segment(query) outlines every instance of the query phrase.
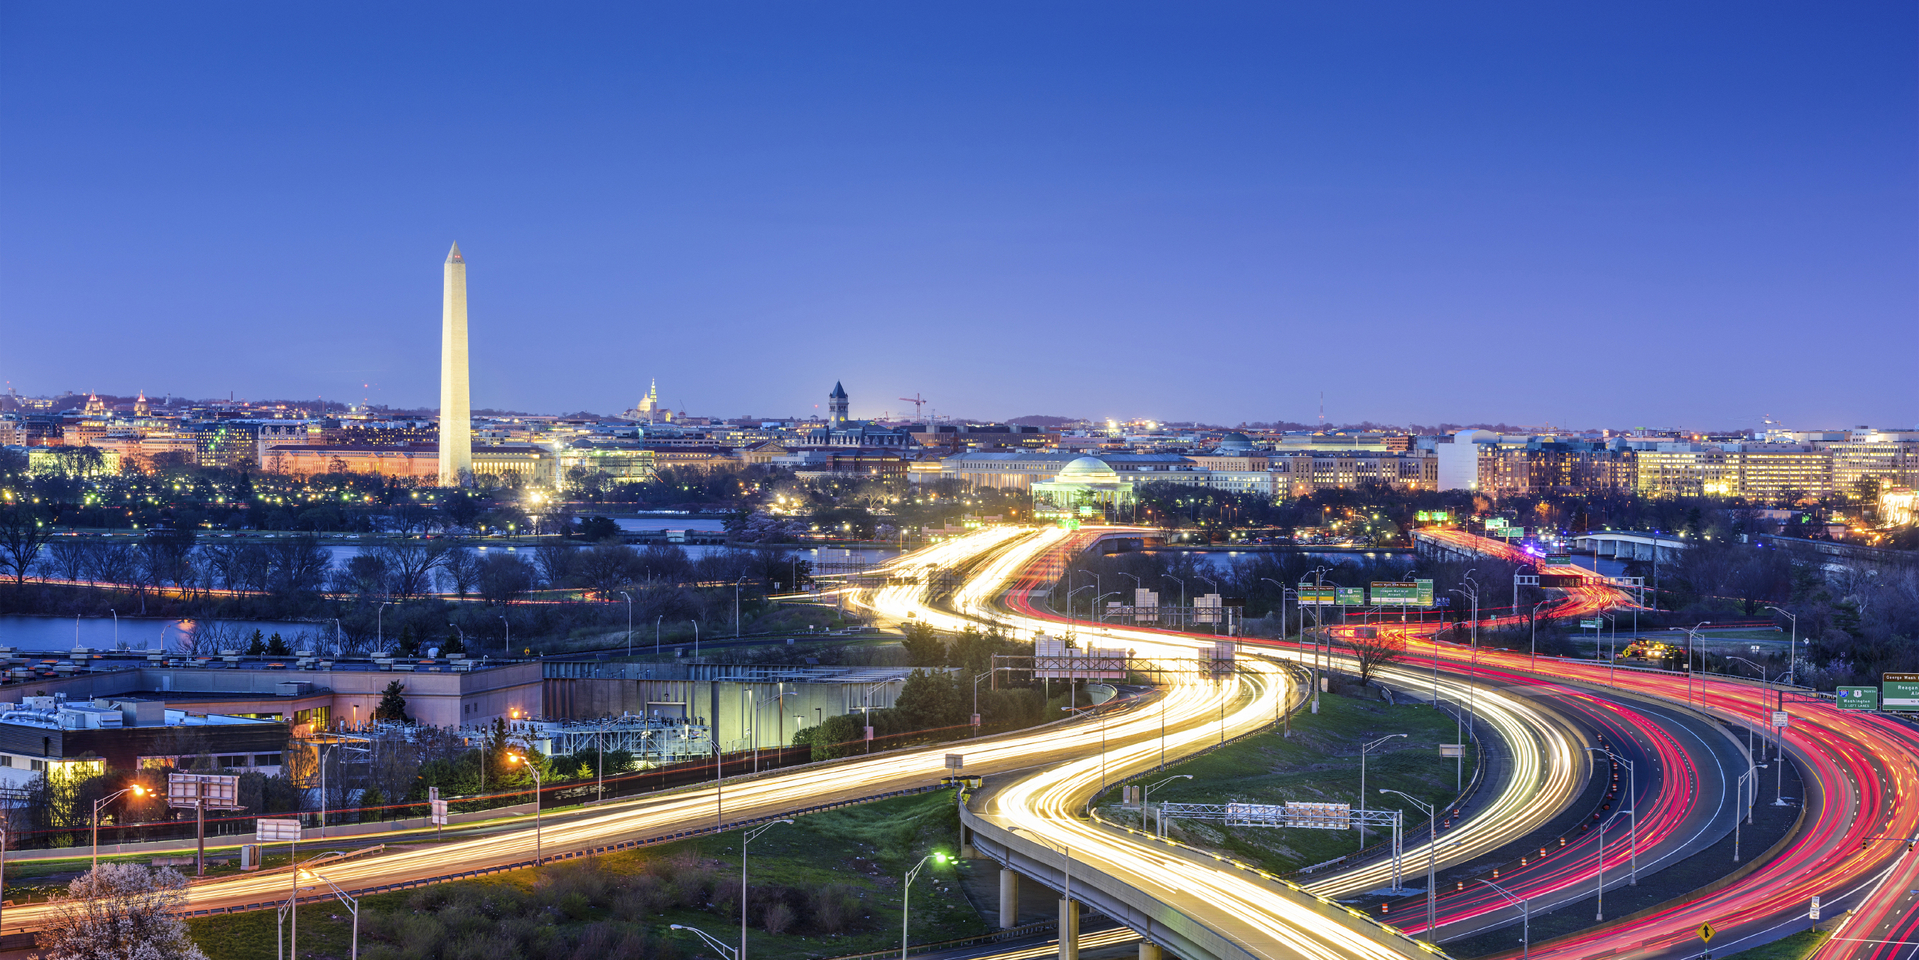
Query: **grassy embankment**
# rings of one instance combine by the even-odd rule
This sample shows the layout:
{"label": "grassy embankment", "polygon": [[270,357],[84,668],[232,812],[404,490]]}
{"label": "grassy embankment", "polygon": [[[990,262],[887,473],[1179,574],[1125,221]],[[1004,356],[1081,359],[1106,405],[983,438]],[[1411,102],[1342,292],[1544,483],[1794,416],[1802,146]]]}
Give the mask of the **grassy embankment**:
{"label": "grassy embankment", "polygon": [[[1176,780],[1152,791],[1151,801],[1218,803],[1342,802],[1357,805],[1361,744],[1396,733],[1407,734],[1376,747],[1367,756],[1368,809],[1406,809],[1409,829],[1426,818],[1400,797],[1378,794],[1380,788],[1398,789],[1435,805],[1454,800],[1457,761],[1438,757],[1438,745],[1455,741],[1455,722],[1450,714],[1421,705],[1389,705],[1382,700],[1323,694],[1320,713],[1301,712],[1293,717],[1291,738],[1271,733],[1248,738],[1141,780],[1144,784],[1180,774],[1192,774],[1193,780]],[[1357,830],[1223,828],[1215,823],[1172,820],[1167,836],[1224,853],[1280,874],[1356,852],[1360,848]],[[1102,795],[1099,809],[1108,820],[1140,826],[1139,810],[1118,805],[1118,792]],[[1470,782],[1476,757],[1468,745],[1463,777]],[[1383,839],[1378,833],[1368,833],[1373,843]]]}
{"label": "grassy embankment", "polygon": [[[617,960],[645,957],[711,957],[717,955],[690,933],[669,931],[670,923],[698,927],[732,945],[739,936],[740,831],[476,880],[363,898],[360,954],[368,959],[434,957]],[[748,953],[759,960],[842,956],[898,945],[901,875],[930,851],[954,852],[958,821],[951,792],[939,792],[811,815],[768,830],[751,844]],[[929,864],[913,887],[912,936],[916,942],[959,938],[989,931],[960,891],[952,866]],[[265,912],[190,920],[193,936],[212,960],[266,960],[275,954],[274,913]],[[347,958],[351,920],[344,907],[315,905],[301,908],[300,958]]]}

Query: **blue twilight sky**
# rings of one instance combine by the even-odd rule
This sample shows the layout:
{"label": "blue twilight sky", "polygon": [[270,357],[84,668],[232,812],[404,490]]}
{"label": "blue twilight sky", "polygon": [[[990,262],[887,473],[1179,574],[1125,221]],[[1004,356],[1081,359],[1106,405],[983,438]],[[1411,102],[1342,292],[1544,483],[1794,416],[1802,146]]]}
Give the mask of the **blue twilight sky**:
{"label": "blue twilight sky", "polygon": [[27,394],[79,390],[437,403],[440,263],[456,239],[470,264],[473,405],[555,412],[624,410],[658,377],[663,401],[699,414],[780,416],[810,412],[843,379],[859,416],[900,411],[917,391],[941,414],[1135,416],[1226,422],[1315,419],[1322,391],[1329,421],[1554,423],[1584,426],[1908,425],[1919,411],[1919,13],[1912,3],[880,3],[484,4],[84,3],[0,1],[0,377]]}

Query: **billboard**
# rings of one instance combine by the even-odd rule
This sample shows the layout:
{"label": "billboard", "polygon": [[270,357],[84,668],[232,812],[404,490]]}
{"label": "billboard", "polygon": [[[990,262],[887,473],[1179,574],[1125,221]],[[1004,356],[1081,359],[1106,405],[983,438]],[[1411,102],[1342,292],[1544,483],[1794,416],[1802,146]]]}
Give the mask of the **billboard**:
{"label": "billboard", "polygon": [[178,808],[192,808],[203,805],[205,809],[243,809],[237,800],[237,790],[238,776],[228,775],[168,773],[168,806]]}
{"label": "billboard", "polygon": [[1372,603],[1378,605],[1421,606],[1431,607],[1434,603],[1434,580],[1417,580],[1409,582],[1382,582],[1376,581],[1371,584],[1370,593]]}
{"label": "billboard", "polygon": [[1335,587],[1337,602],[1341,605],[1365,605],[1366,599],[1364,588],[1356,587]]}
{"label": "billboard", "polygon": [[1880,700],[1883,709],[1892,711],[1911,710],[1919,710],[1919,673],[1883,673],[1882,678],[1882,686]]}
{"label": "billboard", "polygon": [[256,823],[256,843],[294,842],[301,839],[301,828],[299,819],[258,819]]}
{"label": "billboard", "polygon": [[1836,692],[1836,704],[1840,710],[1873,711],[1878,709],[1880,689],[1868,686],[1838,686]]}

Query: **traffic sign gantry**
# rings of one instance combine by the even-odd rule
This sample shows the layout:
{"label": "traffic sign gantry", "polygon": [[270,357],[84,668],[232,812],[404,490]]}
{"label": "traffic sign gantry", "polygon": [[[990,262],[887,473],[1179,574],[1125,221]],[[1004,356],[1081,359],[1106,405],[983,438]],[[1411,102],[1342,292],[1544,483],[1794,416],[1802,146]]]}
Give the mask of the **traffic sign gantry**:
{"label": "traffic sign gantry", "polygon": [[1879,688],[1867,686],[1839,686],[1836,691],[1836,702],[1839,709],[1853,711],[1874,711],[1878,710]]}

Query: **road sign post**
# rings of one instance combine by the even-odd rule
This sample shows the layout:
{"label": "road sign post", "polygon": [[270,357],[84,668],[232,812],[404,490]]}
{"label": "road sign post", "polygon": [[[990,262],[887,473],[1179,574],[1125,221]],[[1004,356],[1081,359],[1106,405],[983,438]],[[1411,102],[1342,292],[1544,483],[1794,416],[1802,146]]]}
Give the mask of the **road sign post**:
{"label": "road sign post", "polygon": [[184,809],[191,808],[196,811],[196,876],[204,876],[205,859],[204,846],[204,811],[209,808],[217,810],[240,810],[245,808],[237,802],[237,775],[170,773],[168,777],[168,804],[170,808]]}

